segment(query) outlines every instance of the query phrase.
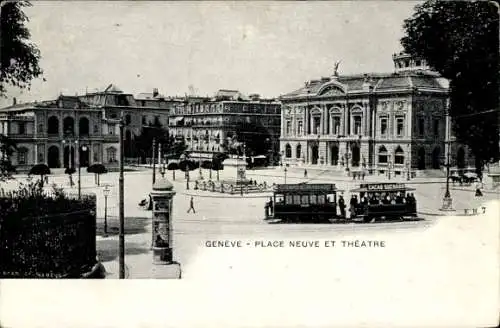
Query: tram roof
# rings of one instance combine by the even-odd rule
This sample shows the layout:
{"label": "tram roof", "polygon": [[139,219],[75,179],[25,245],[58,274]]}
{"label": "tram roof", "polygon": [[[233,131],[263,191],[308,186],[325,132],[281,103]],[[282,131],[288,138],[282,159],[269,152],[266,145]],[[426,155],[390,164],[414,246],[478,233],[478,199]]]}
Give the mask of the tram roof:
{"label": "tram roof", "polygon": [[335,184],[313,184],[300,183],[296,184],[277,184],[275,188],[275,192],[281,193],[306,192],[329,192],[338,191]]}
{"label": "tram roof", "polygon": [[359,188],[352,189],[351,192],[374,192],[395,191],[414,191],[415,189],[416,188],[406,187],[405,184],[399,183],[373,183],[371,184],[361,184]]}

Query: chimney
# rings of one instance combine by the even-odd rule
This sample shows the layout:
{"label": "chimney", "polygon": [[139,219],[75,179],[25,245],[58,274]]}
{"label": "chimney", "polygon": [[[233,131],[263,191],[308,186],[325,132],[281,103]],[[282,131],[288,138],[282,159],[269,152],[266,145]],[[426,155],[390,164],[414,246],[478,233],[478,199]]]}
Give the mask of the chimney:
{"label": "chimney", "polygon": [[154,97],[158,96],[159,92],[158,93],[158,88],[154,88],[153,91],[153,97]]}
{"label": "chimney", "polygon": [[15,96],[13,99],[13,101],[12,105],[15,106],[17,104],[17,100]]}

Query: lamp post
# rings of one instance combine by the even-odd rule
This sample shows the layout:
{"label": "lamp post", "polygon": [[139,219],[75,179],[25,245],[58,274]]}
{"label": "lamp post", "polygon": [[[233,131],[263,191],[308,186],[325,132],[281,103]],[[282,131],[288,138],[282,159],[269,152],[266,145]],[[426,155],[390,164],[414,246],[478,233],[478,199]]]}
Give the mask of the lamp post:
{"label": "lamp post", "polygon": [[450,150],[451,146],[450,142],[451,136],[450,131],[451,129],[449,119],[449,114],[447,111],[446,115],[447,131],[447,142],[446,140],[448,147],[447,146],[446,161],[446,187],[445,194],[443,198],[443,202],[442,206],[440,210],[445,211],[453,211],[452,204],[452,200],[449,188],[450,168]]}
{"label": "lamp post", "polygon": [[[243,160],[244,170],[246,170],[246,144],[243,144]],[[242,197],[243,195],[243,182],[245,181],[241,181],[240,186],[240,193]]]}
{"label": "lamp post", "polygon": [[152,162],[153,166],[152,179],[152,184],[154,185],[156,178],[156,161],[155,157],[156,149],[156,138],[153,138],[152,145]]}
{"label": "lamp post", "polygon": [[119,130],[120,134],[119,139],[120,154],[119,177],[119,219],[120,223],[119,232],[119,278],[124,280],[125,276],[125,261],[124,257],[125,253],[124,228],[124,145],[123,141],[124,133],[124,114],[122,110],[119,123]]}
{"label": "lamp post", "polygon": [[124,128],[125,124],[124,119],[124,114],[122,110],[120,114],[120,119],[105,119],[106,122],[113,124],[119,123],[119,147],[120,151],[119,170],[119,279],[125,279],[125,249],[124,226],[124,141]]}
{"label": "lamp post", "polygon": [[199,147],[198,146],[198,151],[199,157],[198,155],[199,163],[199,180],[203,180],[202,170],[201,153],[201,147],[202,149],[201,143],[201,139],[198,143]]}
{"label": "lamp post", "polygon": [[[81,168],[79,156],[80,148],[79,143],[79,139],[74,140],[70,139],[63,139],[62,142],[63,144],[67,144],[69,145],[68,158],[68,165],[70,168],[73,167],[72,162],[73,164],[75,154],[74,153],[74,149],[73,144],[75,144],[78,150],[78,164],[77,162],[78,176],[77,186],[78,192],[78,199],[81,199]],[[84,145],[85,149],[86,151],[86,145],[85,147]],[[73,153],[72,155],[72,151],[73,149]]]}
{"label": "lamp post", "polygon": [[103,237],[108,237],[107,230],[107,201],[110,191],[108,185],[105,185],[103,191],[104,198],[105,202],[104,209],[104,233]]}

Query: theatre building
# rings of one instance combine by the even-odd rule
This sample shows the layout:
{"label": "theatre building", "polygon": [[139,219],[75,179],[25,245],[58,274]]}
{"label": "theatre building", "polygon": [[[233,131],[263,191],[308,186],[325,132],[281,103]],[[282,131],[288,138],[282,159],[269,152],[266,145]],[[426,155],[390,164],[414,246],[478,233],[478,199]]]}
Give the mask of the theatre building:
{"label": "theatre building", "polygon": [[429,70],[424,61],[411,59],[407,54],[393,54],[395,72],[383,74],[373,73],[357,75],[340,75],[336,72],[331,76],[306,82],[302,88],[281,97],[282,103],[280,149],[283,164],[322,167],[341,170],[359,170],[363,168],[375,174],[381,174],[390,171],[397,175],[405,175],[411,170],[441,169],[450,145],[450,162],[459,167],[463,167],[473,161],[467,148],[456,144],[453,138],[449,139],[449,122],[447,114],[448,98],[448,82],[436,73]]}

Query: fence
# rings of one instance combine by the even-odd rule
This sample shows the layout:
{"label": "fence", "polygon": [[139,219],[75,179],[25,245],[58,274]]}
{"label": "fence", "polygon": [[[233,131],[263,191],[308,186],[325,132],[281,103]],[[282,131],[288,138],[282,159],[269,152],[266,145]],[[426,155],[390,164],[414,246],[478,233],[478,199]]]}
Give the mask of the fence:
{"label": "fence", "polygon": [[83,195],[80,200],[76,195],[59,192],[27,192],[23,191],[6,192],[0,189],[0,278],[78,278],[82,272],[89,271],[96,262],[96,200],[95,195]]}

